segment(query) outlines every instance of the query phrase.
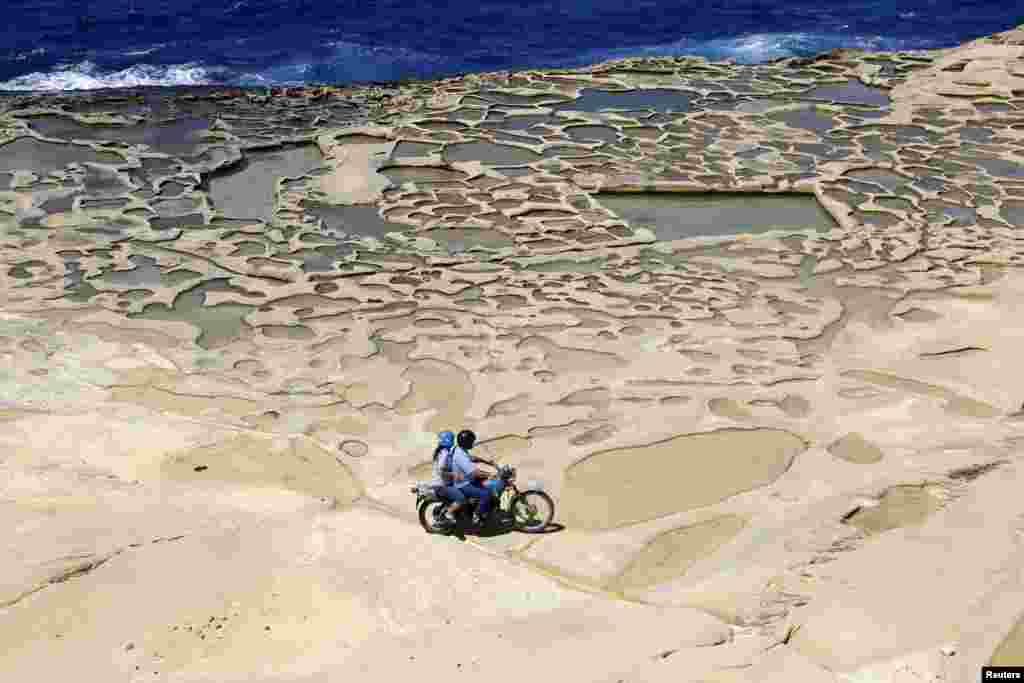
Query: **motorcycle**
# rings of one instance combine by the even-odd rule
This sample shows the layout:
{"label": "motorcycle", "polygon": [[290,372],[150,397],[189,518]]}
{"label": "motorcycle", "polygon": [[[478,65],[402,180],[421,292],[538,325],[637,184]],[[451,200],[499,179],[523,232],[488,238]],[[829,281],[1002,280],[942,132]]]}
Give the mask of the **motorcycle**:
{"label": "motorcycle", "polygon": [[[497,474],[484,483],[492,489],[491,521],[501,522],[515,530],[527,533],[536,533],[545,530],[551,522],[554,514],[554,502],[537,484],[521,490],[516,487],[516,469],[509,465],[496,465],[488,463],[497,468]],[[443,495],[440,487],[427,483],[421,483],[411,487],[411,492],[416,494],[416,505],[421,526],[429,533],[450,533],[460,527],[471,526],[471,519],[479,503],[477,498],[468,496],[466,505],[456,512],[456,525],[447,520],[446,512],[453,501]]]}

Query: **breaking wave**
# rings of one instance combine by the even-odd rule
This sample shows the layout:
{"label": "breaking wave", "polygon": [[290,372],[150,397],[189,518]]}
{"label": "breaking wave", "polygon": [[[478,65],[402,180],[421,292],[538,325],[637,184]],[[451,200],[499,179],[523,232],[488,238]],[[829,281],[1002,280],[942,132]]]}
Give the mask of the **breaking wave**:
{"label": "breaking wave", "polygon": [[181,64],[162,66],[142,64],[119,70],[104,72],[91,62],[84,61],[73,65],[60,65],[48,72],[33,72],[0,83],[0,90],[15,91],[45,91],[88,90],[144,86],[204,85],[224,82],[224,70],[204,67],[196,64]]}
{"label": "breaking wave", "polygon": [[936,42],[928,39],[904,39],[882,36],[854,35],[823,33],[794,32],[753,34],[698,42],[685,37],[675,42],[652,46],[593,50],[572,61],[577,64],[593,63],[604,60],[636,56],[698,56],[713,60],[729,60],[743,64],[756,64],[791,57],[806,57],[830,51],[837,48],[851,48],[869,51],[893,51],[926,49],[936,46]]}

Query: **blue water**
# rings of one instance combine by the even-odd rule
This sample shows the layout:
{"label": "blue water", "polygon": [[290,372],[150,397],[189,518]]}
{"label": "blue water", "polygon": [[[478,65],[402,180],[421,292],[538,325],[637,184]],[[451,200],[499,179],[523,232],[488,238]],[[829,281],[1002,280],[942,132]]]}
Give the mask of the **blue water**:
{"label": "blue water", "polygon": [[595,0],[591,2],[523,0],[291,0],[3,0],[4,20],[0,24],[0,90],[61,90],[145,84],[363,82],[436,77],[467,72],[549,66],[573,67],[629,55],[695,55],[753,63],[793,55],[807,56],[838,47],[857,47],[872,50],[905,50],[947,47],[1024,23],[1024,5],[1017,0],[773,0]]}

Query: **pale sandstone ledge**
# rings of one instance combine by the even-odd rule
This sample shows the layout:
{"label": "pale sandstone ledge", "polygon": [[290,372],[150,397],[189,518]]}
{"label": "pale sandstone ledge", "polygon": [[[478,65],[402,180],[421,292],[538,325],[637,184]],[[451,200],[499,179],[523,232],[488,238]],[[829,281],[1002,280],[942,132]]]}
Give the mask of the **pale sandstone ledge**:
{"label": "pale sandstone ledge", "polygon": [[[1024,437],[1020,313],[1024,297],[1024,28],[947,50],[881,55],[850,51],[747,68],[689,59],[627,59],[570,71],[485,74],[376,88],[310,88],[272,94],[231,89],[0,99],[0,525],[6,560],[0,572],[0,680],[318,683],[339,680],[553,679],[584,682],[969,681],[989,662],[1024,665],[1021,453]],[[482,434],[481,451],[546,484],[563,528],[541,535],[502,534],[457,540],[424,534],[416,520],[408,485],[427,476],[435,431],[464,425]],[[707,192],[724,193],[730,209],[701,224]],[[612,112],[614,97],[637,98]]]}

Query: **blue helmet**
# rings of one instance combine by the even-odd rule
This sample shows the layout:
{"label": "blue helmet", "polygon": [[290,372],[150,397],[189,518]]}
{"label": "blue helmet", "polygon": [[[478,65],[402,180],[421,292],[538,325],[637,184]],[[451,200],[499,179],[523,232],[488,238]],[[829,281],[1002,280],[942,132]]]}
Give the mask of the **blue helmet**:
{"label": "blue helmet", "polygon": [[438,445],[445,448],[452,448],[455,443],[455,436],[453,432],[449,431],[443,431],[438,434]]}

